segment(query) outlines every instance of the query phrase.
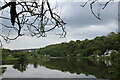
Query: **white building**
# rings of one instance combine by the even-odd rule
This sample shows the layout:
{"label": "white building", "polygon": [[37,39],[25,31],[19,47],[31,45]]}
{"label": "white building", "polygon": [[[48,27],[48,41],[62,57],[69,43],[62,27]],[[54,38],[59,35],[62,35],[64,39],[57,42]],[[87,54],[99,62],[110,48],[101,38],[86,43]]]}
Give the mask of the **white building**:
{"label": "white building", "polygon": [[104,55],[105,56],[110,56],[112,52],[113,51],[118,52],[115,50],[109,50],[105,52]]}

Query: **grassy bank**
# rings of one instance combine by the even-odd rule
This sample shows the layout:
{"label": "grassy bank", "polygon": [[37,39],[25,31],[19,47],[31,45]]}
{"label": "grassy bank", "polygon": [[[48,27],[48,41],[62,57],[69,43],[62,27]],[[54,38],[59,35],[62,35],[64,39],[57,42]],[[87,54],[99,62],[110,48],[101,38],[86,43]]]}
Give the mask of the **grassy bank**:
{"label": "grassy bank", "polygon": [[15,58],[11,56],[7,57],[5,60],[4,58],[1,60],[5,61],[9,61],[18,60],[21,58]]}

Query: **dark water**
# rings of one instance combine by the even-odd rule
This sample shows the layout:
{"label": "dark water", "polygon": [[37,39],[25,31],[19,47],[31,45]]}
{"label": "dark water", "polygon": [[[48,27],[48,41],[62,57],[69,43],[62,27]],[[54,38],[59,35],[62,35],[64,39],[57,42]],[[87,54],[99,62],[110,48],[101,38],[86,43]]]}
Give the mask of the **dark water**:
{"label": "dark water", "polygon": [[94,60],[83,59],[75,58],[53,58],[55,59],[51,58],[53,59],[43,59],[37,60],[39,59],[34,60],[36,59],[30,61],[26,61],[24,60],[15,62],[13,61],[3,62],[3,64],[1,69],[2,75],[0,75],[4,78],[96,78],[101,79],[101,78],[103,79],[116,78],[116,75],[112,75],[115,74],[110,71],[113,69],[112,65],[110,61]]}

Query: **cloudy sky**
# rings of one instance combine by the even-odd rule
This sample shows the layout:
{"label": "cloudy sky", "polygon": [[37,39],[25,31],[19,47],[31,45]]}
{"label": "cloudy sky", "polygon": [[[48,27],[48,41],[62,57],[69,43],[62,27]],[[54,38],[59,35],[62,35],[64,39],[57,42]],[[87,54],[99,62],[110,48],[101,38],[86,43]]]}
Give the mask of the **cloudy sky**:
{"label": "cloudy sky", "polygon": [[[19,38],[13,41],[12,41],[8,44],[3,41],[3,44],[4,48],[15,49],[21,49],[28,48],[26,49],[33,48],[38,48],[53,44],[64,42],[69,42],[71,40],[83,40],[87,38],[88,39],[92,39],[98,36],[106,35],[111,32],[116,32],[116,31],[118,28],[117,22],[118,16],[118,6],[117,2],[113,2],[108,5],[105,9],[100,11],[101,13],[101,19],[103,20],[99,20],[94,17],[90,10],[89,4],[84,7],[84,8],[80,6],[82,3],[83,2],[74,2],[68,1],[70,2],[59,2],[59,7],[62,7],[61,12],[61,17],[65,18],[66,26],[66,31],[67,33],[66,38],[59,38],[59,36],[57,35],[55,35],[55,31],[54,30],[51,32],[47,33],[47,37],[36,38],[36,37],[33,38],[26,36],[19,37]],[[94,6],[94,10],[97,12],[99,11],[96,3]]]}

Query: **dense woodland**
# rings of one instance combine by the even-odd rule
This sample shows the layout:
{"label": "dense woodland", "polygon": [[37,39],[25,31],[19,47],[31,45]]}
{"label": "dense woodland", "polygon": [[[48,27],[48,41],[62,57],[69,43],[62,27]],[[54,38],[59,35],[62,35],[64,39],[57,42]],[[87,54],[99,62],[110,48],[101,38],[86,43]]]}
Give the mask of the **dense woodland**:
{"label": "dense woodland", "polygon": [[38,50],[38,54],[39,54],[42,55],[40,54],[44,55],[44,54],[56,57],[60,57],[61,55],[61,57],[68,56],[75,56],[86,57],[96,54],[101,55],[99,56],[103,55],[106,50],[114,50],[119,51],[120,49],[120,33],[118,34],[114,34],[116,33],[112,32],[106,36],[97,37],[94,39],[90,40],[86,39],[82,41],[78,40],[74,41],[71,41],[68,43],[65,42],[58,44],[47,46],[43,48],[41,48]]}
{"label": "dense woodland", "polygon": [[36,52],[28,52],[30,53],[22,52],[14,52],[14,54],[11,50],[5,49],[2,50],[2,58],[5,59],[9,56],[16,58],[19,58],[25,56],[23,57],[28,56],[37,57],[46,55],[52,57],[77,57],[75,56],[82,57],[87,57],[95,55],[100,55],[98,56],[104,55],[105,51],[108,50],[115,50],[118,52],[114,52],[114,51],[111,53],[118,54],[119,51],[120,53],[120,33],[116,34],[113,32],[112,32],[106,36],[97,37],[91,40],[86,39],[82,41],[78,40],[75,41],[65,42],[58,44],[50,45],[43,48],[38,49]]}

